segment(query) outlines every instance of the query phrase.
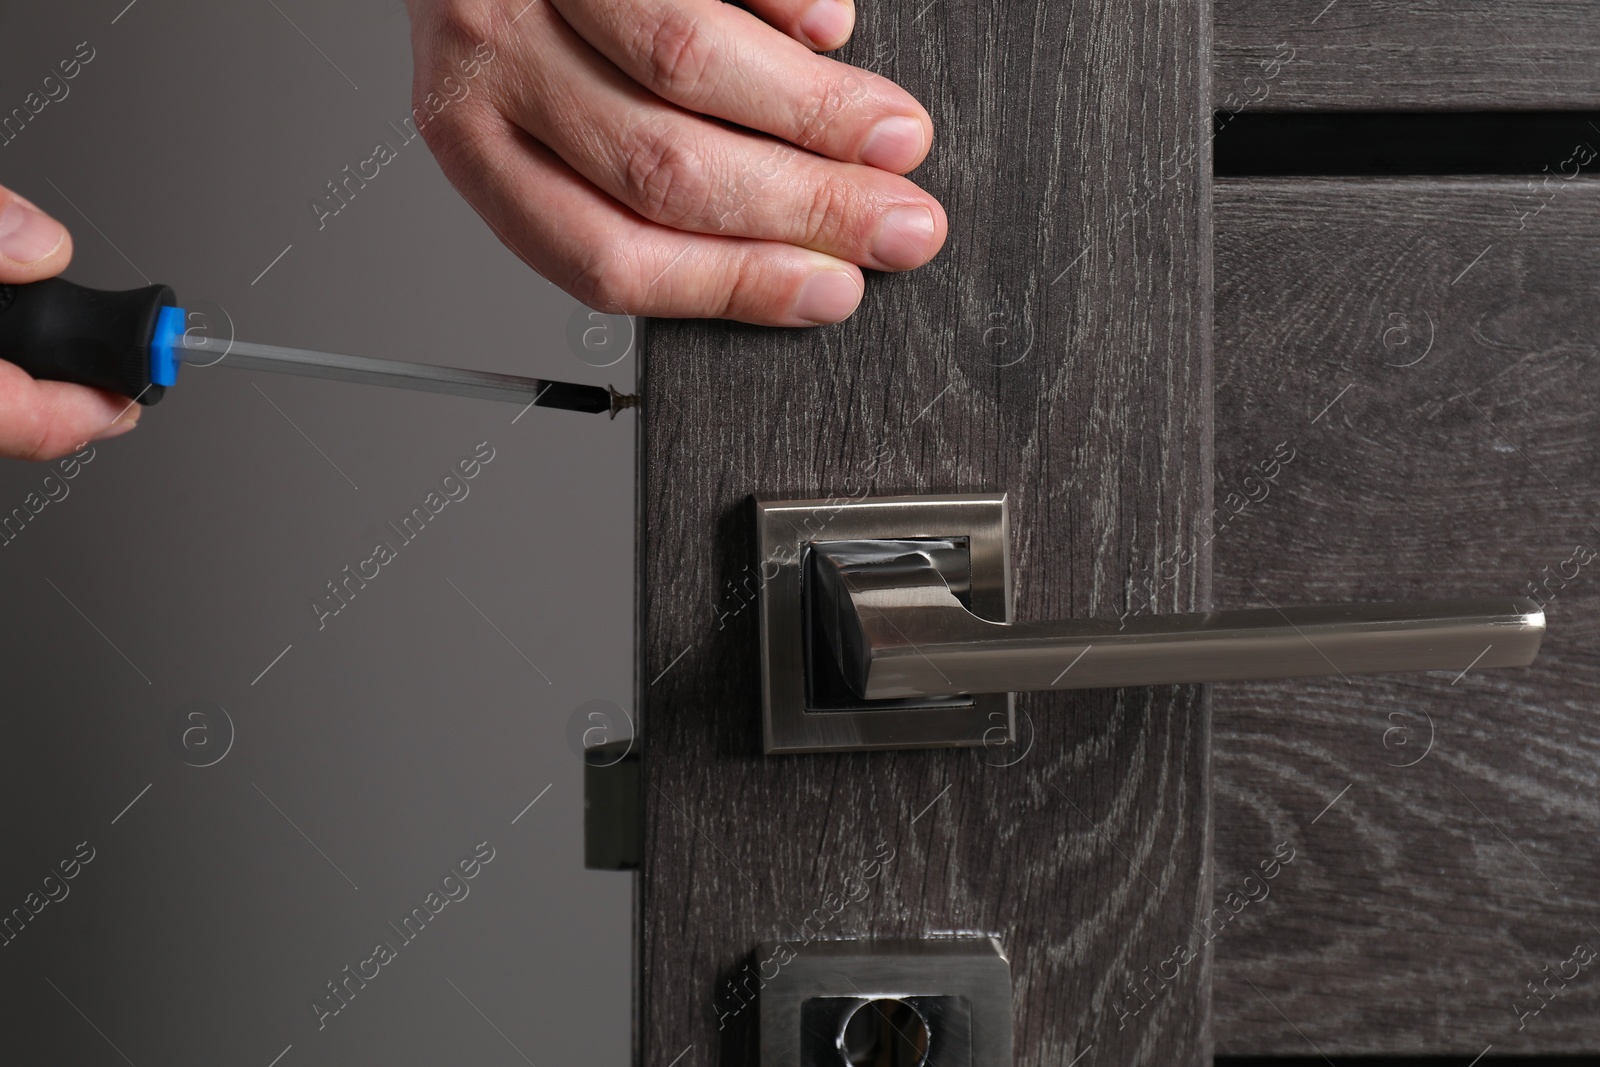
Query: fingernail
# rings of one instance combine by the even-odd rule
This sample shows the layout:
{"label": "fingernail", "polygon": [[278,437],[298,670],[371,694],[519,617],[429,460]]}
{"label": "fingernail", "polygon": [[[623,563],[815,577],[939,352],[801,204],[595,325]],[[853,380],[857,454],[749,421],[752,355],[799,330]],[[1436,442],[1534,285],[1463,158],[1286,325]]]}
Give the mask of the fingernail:
{"label": "fingernail", "polygon": [[853,8],[840,0],[816,0],[799,20],[799,29],[815,47],[826,49],[836,47],[844,42],[853,28],[854,18]]}
{"label": "fingernail", "polygon": [[124,416],[113,423],[100,433],[92,438],[93,441],[103,441],[120,436],[134,429],[138,423],[137,417],[128,417]]}
{"label": "fingernail", "polygon": [[897,172],[910,169],[922,155],[925,146],[923,124],[917,120],[903,115],[882,119],[871,130],[861,149],[861,159],[868,165]]}
{"label": "fingernail", "polygon": [[837,322],[849,316],[860,302],[862,291],[851,274],[838,269],[823,269],[812,274],[803,285],[791,313],[797,318],[819,324]]}
{"label": "fingernail", "polygon": [[932,256],[935,225],[931,211],[924,207],[904,207],[894,209],[885,215],[880,223],[870,249],[873,256],[891,269],[911,269],[924,263]]}
{"label": "fingernail", "polygon": [[65,239],[65,230],[59,223],[31,206],[13,199],[0,214],[0,254],[18,264],[32,264],[44,258],[57,249]]}

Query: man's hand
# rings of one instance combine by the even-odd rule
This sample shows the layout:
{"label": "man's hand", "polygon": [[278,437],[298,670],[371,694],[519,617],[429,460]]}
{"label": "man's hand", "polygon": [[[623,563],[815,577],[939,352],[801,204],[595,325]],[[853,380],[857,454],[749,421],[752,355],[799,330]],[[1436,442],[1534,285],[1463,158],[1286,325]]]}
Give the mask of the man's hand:
{"label": "man's hand", "polygon": [[592,308],[610,312],[675,317],[720,317],[767,325],[800,326],[839,321],[855,310],[864,289],[860,267],[900,271],[926,263],[944,243],[948,224],[940,204],[901,174],[920,164],[932,144],[932,120],[914,98],[887,79],[814,53],[842,45],[855,22],[850,0],[748,0],[752,12],[717,0],[410,0],[415,58],[414,113],[444,172],[509,247],[543,275]]}
{"label": "man's hand", "polygon": [[[3,361],[7,353],[0,351],[0,456],[34,460],[50,460],[78,450],[86,441],[110,438],[135,428],[141,409],[123,397],[104,391],[67,383],[37,381],[17,366]],[[63,226],[28,202],[0,186],[0,285],[33,282],[59,274],[72,258],[71,238]]]}

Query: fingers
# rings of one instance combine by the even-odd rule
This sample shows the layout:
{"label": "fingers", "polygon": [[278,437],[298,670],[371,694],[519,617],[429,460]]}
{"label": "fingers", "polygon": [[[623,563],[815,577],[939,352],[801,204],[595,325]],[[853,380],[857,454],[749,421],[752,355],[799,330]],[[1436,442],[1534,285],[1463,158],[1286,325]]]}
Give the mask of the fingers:
{"label": "fingers", "polygon": [[644,219],[597,190],[552,151],[503,122],[475,130],[472,136],[452,136],[437,149],[442,168],[502,239],[534,269],[589,306],[610,312],[670,317],[717,317],[770,326],[805,326],[842,320],[854,310],[864,289],[859,269],[850,264],[819,253],[771,241],[683,233]]}
{"label": "fingers", "polygon": [[61,224],[42,212],[30,202],[0,187],[0,283],[22,284],[54,276],[64,269],[71,257],[72,249],[70,236]]}
{"label": "fingers", "polygon": [[[74,452],[89,440],[102,440],[128,431],[135,427],[141,410],[123,398],[107,392],[66,383],[37,381],[13,364],[0,362],[0,456],[31,460],[49,460]],[[25,284],[60,274],[71,258],[72,242],[65,228],[27,200],[0,187],[0,284]]]}
{"label": "fingers", "polygon": [[849,38],[855,24],[855,9],[852,0],[752,0],[747,6],[770,25],[813,49],[827,51],[841,47]]}
{"label": "fingers", "polygon": [[804,0],[752,0],[772,23],[718,0],[505,0],[503,9],[492,0],[413,0],[417,62],[414,96],[492,31],[499,57],[477,94],[422,129],[444,172],[507,245],[539,272],[590,306],[607,311],[671,317],[717,317],[780,327],[839,321],[855,310],[864,289],[859,265],[887,271],[912,269],[933,257],[947,236],[949,222],[937,201],[896,172],[920,163],[931,143],[931,120],[914,100],[887,80],[813,54],[802,41],[824,48],[849,32],[837,13],[814,16]]}
{"label": "fingers", "polygon": [[[721,0],[552,0],[556,10],[577,34],[646,90],[685,109],[762,131],[831,158],[902,173],[920,165],[932,144],[932,119],[913,97],[888,79],[811,52],[753,15]],[[795,23],[782,31],[795,34],[811,12],[800,0],[772,0],[770,7]],[[838,19],[834,9],[848,8],[838,0],[821,0],[819,20]],[[549,11],[541,23],[560,21]]]}
{"label": "fingers", "polygon": [[679,230],[785,242],[879,270],[908,270],[926,263],[944,243],[948,224],[939,203],[907,179],[874,168],[831,160],[756,134],[704,119],[662,102],[627,79],[575,35],[553,12],[529,13],[525,45],[541,62],[526,64],[531,85],[500,105],[510,119],[557,153],[599,189],[651,221]]}
{"label": "fingers", "polygon": [[36,461],[53,459],[77,451],[88,441],[109,439],[135,428],[142,409],[125,398],[103,391],[66,383],[36,381],[15,365],[0,362],[0,456]]}

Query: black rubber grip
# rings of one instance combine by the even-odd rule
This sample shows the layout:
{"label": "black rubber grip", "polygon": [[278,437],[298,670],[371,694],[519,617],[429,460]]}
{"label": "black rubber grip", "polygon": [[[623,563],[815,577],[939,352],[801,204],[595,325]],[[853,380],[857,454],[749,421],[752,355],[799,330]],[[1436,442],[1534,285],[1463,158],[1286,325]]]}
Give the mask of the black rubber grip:
{"label": "black rubber grip", "polygon": [[539,392],[536,400],[537,406],[590,413],[610,412],[612,405],[611,392],[599,386],[583,385],[563,382],[547,381]]}
{"label": "black rubber grip", "polygon": [[177,305],[173,289],[160,285],[119,292],[89,289],[58,278],[23,285],[0,285],[0,358],[18,365],[37,379],[70,382],[110,390],[148,406],[160,401],[165,388],[151,383],[150,344],[161,307]]}

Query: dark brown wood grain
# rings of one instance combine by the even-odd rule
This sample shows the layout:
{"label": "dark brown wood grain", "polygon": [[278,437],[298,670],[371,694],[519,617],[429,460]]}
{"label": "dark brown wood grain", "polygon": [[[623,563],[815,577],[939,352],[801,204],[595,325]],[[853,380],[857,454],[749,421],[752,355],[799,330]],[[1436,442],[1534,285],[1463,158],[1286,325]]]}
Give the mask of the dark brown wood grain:
{"label": "dark brown wood grain", "polygon": [[1216,945],[1216,1034],[1219,1054],[1429,1053],[1595,1052],[1600,1046],[1600,962],[1586,967],[1543,1009],[1526,985],[1564,969],[1579,943],[1600,949],[1600,796],[1600,652],[1600,459],[1600,183],[1579,179],[1531,191],[1522,180],[1219,181],[1216,191],[1217,499],[1281,441],[1296,451],[1265,499],[1246,508],[1214,541],[1216,603],[1230,606],[1520,593],[1548,600],[1548,636],[1534,667],[1215,687],[1216,888],[1220,897],[1276,842],[1290,841],[1299,857]]}
{"label": "dark brown wood grain", "polygon": [[[650,322],[644,360],[642,684],[646,822],[641,892],[641,1060],[652,1067],[754,1064],[752,1029],[723,986],[760,942],[786,937],[881,844],[895,854],[867,898],[837,916],[828,936],[917,937],[960,932],[998,935],[1014,962],[1017,1063],[1063,1066],[1093,1047],[1090,1063],[1193,1065],[1208,1061],[1209,955],[1194,926],[1209,896],[1208,711],[1198,688],[1062,694],[1021,699],[1019,748],[763,757],[760,730],[750,494],[803,498],[850,492],[1005,491],[1011,495],[1018,614],[1038,618],[1124,611],[1210,498],[1208,49],[1205,4],[1126,0],[1067,5],[1044,0],[951,0],[938,4],[862,5],[850,59],[904,83],[935,116],[936,147],[914,178],[941,198],[951,217],[951,239],[936,263],[905,276],[871,276],[863,308],[844,326],[795,332],[702,322]],[[1150,587],[1166,611],[1204,603],[1208,571],[1204,555]],[[1198,953],[1136,1013],[1117,1003],[1183,942]]]}
{"label": "dark brown wood grain", "polygon": [[[1215,6],[1216,29],[1214,98],[1218,108],[1231,110],[1241,106],[1295,110],[1396,109],[1501,110],[1511,108],[1593,108],[1600,105],[1600,20],[1588,0],[1466,0],[1458,4],[1425,0],[1317,0],[1288,4],[1275,0],[1218,0]],[[1292,51],[1293,60],[1274,66],[1262,65]]]}

